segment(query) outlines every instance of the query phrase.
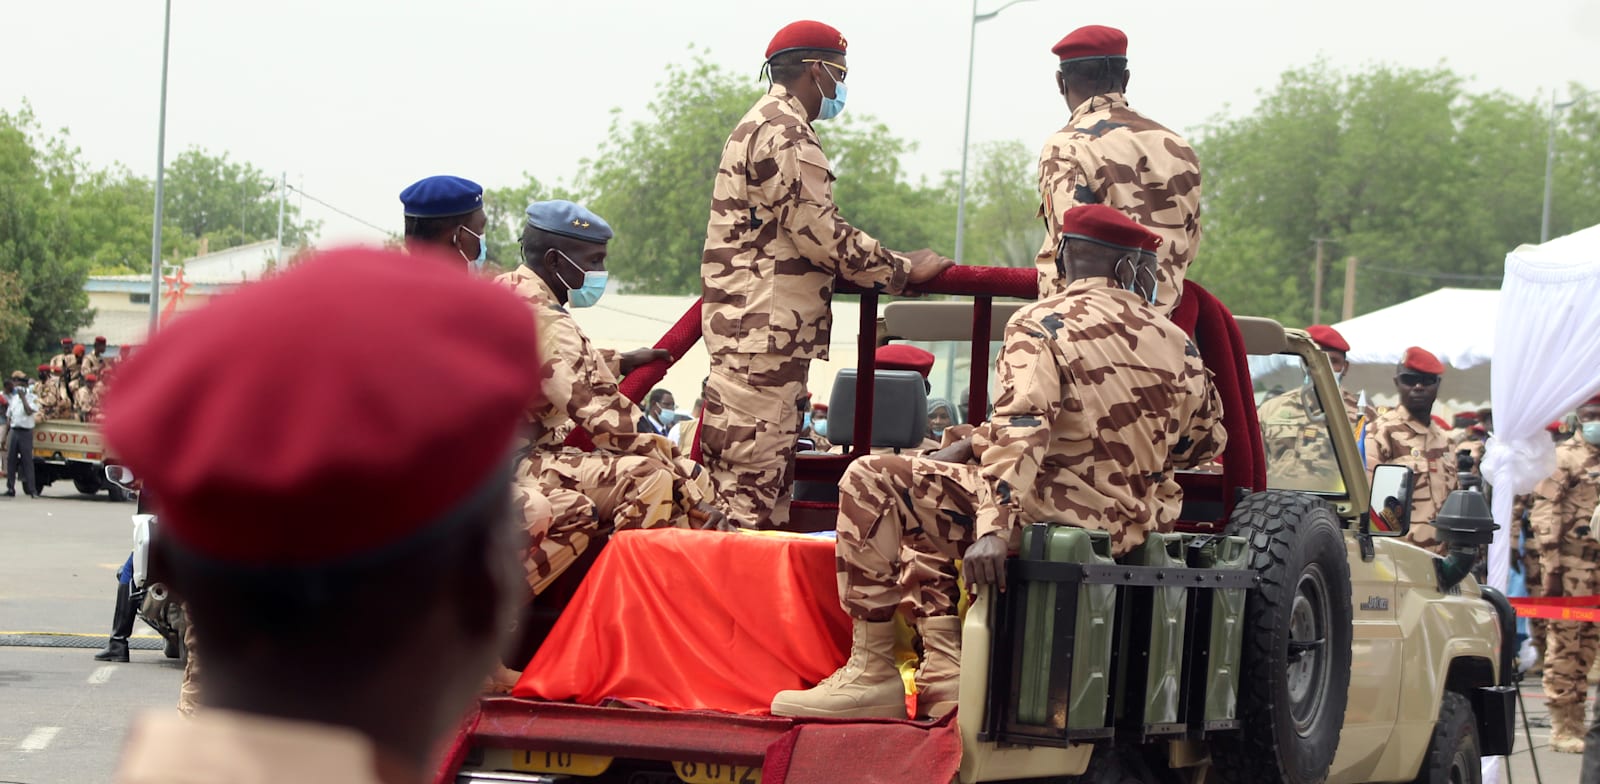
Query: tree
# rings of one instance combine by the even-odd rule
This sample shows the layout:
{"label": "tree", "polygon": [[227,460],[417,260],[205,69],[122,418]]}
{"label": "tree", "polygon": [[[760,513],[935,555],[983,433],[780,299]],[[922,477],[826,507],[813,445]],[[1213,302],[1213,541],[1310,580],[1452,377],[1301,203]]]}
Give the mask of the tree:
{"label": "tree", "polygon": [[[1462,78],[1446,69],[1404,69],[1379,65],[1355,74],[1339,73],[1321,61],[1285,73],[1251,116],[1215,118],[1200,134],[1197,148],[1204,169],[1203,238],[1191,273],[1238,312],[1271,316],[1294,325],[1311,319],[1315,239],[1321,238],[1329,260],[1325,282],[1343,281],[1344,258],[1358,258],[1356,312],[1371,311],[1448,285],[1488,287],[1499,283],[1505,254],[1517,245],[1538,240],[1547,122],[1539,104],[1498,93],[1470,94]],[[1554,236],[1600,221],[1600,148],[1594,135],[1594,101],[1586,97],[1565,114],[1557,144],[1566,154],[1556,185]],[[1341,285],[1324,285],[1323,313],[1337,313],[1344,299]]]}
{"label": "tree", "polygon": [[[1037,157],[1022,142],[1013,140],[982,144],[974,152],[974,165],[970,170],[967,205],[964,263],[971,264],[1022,267],[1031,267],[1047,233],[1038,215],[1040,198],[1036,186]],[[951,201],[957,198],[958,182],[951,181],[946,185],[952,192]]]}
{"label": "tree", "polygon": [[[209,252],[276,237],[279,209],[278,183],[252,164],[230,161],[227,153],[213,155],[200,148],[192,148],[181,153],[167,165],[164,183],[164,226],[169,222],[178,226],[182,233],[197,240],[206,239]],[[284,241],[286,245],[303,245],[319,225],[314,222],[300,222],[299,207],[287,202],[284,211]]]}

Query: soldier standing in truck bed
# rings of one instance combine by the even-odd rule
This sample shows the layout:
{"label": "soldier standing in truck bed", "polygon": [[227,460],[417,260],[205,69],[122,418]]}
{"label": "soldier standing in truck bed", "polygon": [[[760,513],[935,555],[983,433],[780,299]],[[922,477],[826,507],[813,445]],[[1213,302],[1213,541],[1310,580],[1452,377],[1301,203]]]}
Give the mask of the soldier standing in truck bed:
{"label": "soldier standing in truck bed", "polygon": [[1059,61],[1055,83],[1072,113],[1067,125],[1047,139],[1039,159],[1040,214],[1048,233],[1036,261],[1040,273],[1040,297],[1059,293],[1065,284],[1056,273],[1055,260],[1061,234],[1060,217],[1075,205],[1102,204],[1118,209],[1164,239],[1158,254],[1159,288],[1157,310],[1169,315],[1180,296],[1187,267],[1193,261],[1200,239],[1201,172],[1198,159],[1190,145],[1179,135],[1131,108],[1125,96],[1129,81],[1126,35],[1121,30],[1097,25],[1075,29],[1051,49]]}
{"label": "soldier standing in truck bed", "polygon": [[[1173,470],[1214,460],[1226,444],[1220,399],[1192,341],[1153,307],[1157,236],[1118,211],[1098,204],[1077,207],[1061,220],[1064,242],[1059,275],[1069,283],[1064,292],[1022,308],[1007,324],[998,369],[999,390],[994,414],[968,438],[928,457],[873,455],[853,461],[840,483],[837,552],[841,604],[855,622],[851,658],[839,671],[811,690],[779,692],[771,707],[775,715],[904,718],[903,683],[893,664],[894,612],[903,599],[912,601],[926,653],[917,677],[918,716],[939,717],[958,703],[960,633],[955,559],[962,558],[967,585],[1004,584],[1004,561],[1029,523],[1062,521],[1109,531],[1114,555],[1121,556],[1144,542],[1147,531],[1169,529],[1179,514],[1182,495]],[[933,553],[942,556],[941,568],[909,581],[904,545],[912,536],[920,545],[919,566]]]}
{"label": "soldier standing in truck bed", "polygon": [[798,21],[779,30],[765,52],[772,85],[733,130],[726,143],[715,179],[702,263],[703,299],[702,328],[711,363],[700,436],[704,462],[715,486],[718,506],[740,527],[776,527],[786,521],[796,445],[802,418],[796,406],[805,392],[811,360],[827,360],[831,325],[830,303],[835,275],[861,287],[894,294],[935,277],[953,262],[925,249],[903,256],[843,220],[833,199],[831,167],[811,123],[835,117],[844,108],[847,41],[837,29],[815,21]]}

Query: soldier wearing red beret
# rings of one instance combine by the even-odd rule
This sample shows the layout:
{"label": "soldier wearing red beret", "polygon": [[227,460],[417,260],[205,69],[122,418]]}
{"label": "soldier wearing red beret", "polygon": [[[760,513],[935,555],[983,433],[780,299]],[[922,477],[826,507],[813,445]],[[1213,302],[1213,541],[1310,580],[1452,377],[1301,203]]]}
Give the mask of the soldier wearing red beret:
{"label": "soldier wearing red beret", "polygon": [[85,376],[91,373],[98,375],[103,375],[107,362],[105,351],[107,347],[107,338],[100,336],[94,339],[92,349],[82,357],[82,371]]}
{"label": "soldier wearing red beret", "polygon": [[1076,29],[1051,48],[1057,61],[1056,84],[1072,115],[1066,125],[1046,141],[1039,162],[1040,217],[1045,221],[1048,236],[1037,258],[1041,298],[1059,292],[1064,283],[1056,272],[1054,261],[1061,235],[1060,216],[1077,204],[1104,204],[1121,211],[1160,236],[1158,310],[1168,315],[1180,297],[1187,267],[1194,260],[1201,233],[1199,220],[1201,189],[1200,163],[1192,148],[1181,136],[1129,107],[1125,94],[1129,80],[1126,34],[1113,28],[1095,25]]}
{"label": "soldier wearing red beret", "polygon": [[[173,588],[185,596],[206,654],[206,706],[190,719],[150,714],[133,727],[114,781],[129,784],[183,781],[410,782],[426,780],[432,751],[468,708],[504,644],[513,608],[525,595],[510,505],[511,448],[524,408],[538,393],[538,352],[532,316],[511,294],[438,265],[409,263],[394,252],[355,250],[334,251],[242,290],[159,333],[126,367],[108,401],[105,437],[155,501],[161,521],[160,550]],[[472,378],[453,390],[452,404],[412,416],[417,378]],[[251,347],[218,375],[213,358],[247,342]],[[402,364],[369,349],[388,341],[408,347]],[[306,373],[300,384],[281,384],[288,369]],[[277,414],[265,426],[260,411],[270,407]]]}
{"label": "soldier wearing red beret", "polygon": [[1395,386],[1401,402],[1398,406],[1380,415],[1368,429],[1365,441],[1365,454],[1369,466],[1390,463],[1407,466],[1413,473],[1413,491],[1408,538],[1418,546],[1444,554],[1445,548],[1437,537],[1432,523],[1446,497],[1460,485],[1454,452],[1448,436],[1433,419],[1432,412],[1445,368],[1435,355],[1419,347],[1409,347],[1396,367]]}
{"label": "soldier wearing red beret", "polygon": [[1341,394],[1349,421],[1358,433],[1364,419],[1366,423],[1375,420],[1377,414],[1370,404],[1363,404],[1357,396],[1342,387],[1344,376],[1349,367],[1348,353],[1351,349],[1345,338],[1330,325],[1313,325],[1307,328],[1308,334],[1328,358],[1332,369],[1341,384]]}
{"label": "soldier wearing red beret", "polygon": [[873,290],[895,293],[933,278],[953,263],[928,249],[901,255],[845,221],[833,200],[831,165],[811,124],[842,112],[846,96],[847,42],[840,30],[816,21],[797,21],[778,31],[765,51],[771,86],[733,130],[725,145],[715,180],[701,270],[704,293],[703,333],[712,364],[700,434],[704,461],[717,491],[717,505],[730,519],[745,527],[779,526],[786,520],[795,449],[803,419],[796,406],[806,387],[811,360],[827,360],[831,326],[830,303],[836,277]]}

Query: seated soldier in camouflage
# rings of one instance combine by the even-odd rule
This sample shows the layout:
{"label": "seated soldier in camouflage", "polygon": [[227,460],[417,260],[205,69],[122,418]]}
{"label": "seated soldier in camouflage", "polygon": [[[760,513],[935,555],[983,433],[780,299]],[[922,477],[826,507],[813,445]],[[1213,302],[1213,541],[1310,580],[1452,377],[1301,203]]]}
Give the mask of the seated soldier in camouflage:
{"label": "seated soldier in camouflage", "polygon": [[[607,355],[593,345],[565,307],[591,307],[602,297],[608,277],[604,264],[611,228],[600,217],[571,201],[547,201],[530,204],[521,243],[522,265],[494,279],[533,306],[538,325],[543,397],[527,410],[531,444],[517,474],[535,478],[541,491],[577,490],[590,499],[598,516],[557,514],[529,566],[540,576],[533,585],[537,594],[586,550],[593,539],[614,530],[690,525],[691,519],[706,526],[720,526],[723,516],[708,504],[711,493],[709,479],[697,464],[681,458],[667,437],[638,429],[642,411],[618,391],[618,376],[657,356],[653,350]],[[593,453],[564,445],[574,427],[581,427],[593,438]]]}
{"label": "seated soldier in camouflage", "polygon": [[[917,678],[918,716],[939,717],[957,704],[960,646],[955,559],[963,556],[967,585],[1005,585],[1004,561],[1029,523],[1053,523],[1108,530],[1115,556],[1141,545],[1147,531],[1170,528],[1182,507],[1173,469],[1198,465],[1220,454],[1227,438],[1220,422],[1221,403],[1196,350],[1183,331],[1154,309],[1156,235],[1110,207],[1086,204],[1066,213],[1058,272],[1070,282],[1062,293],[1021,309],[1007,324],[998,368],[999,392],[994,414],[967,439],[926,457],[875,455],[855,460],[840,482],[837,551],[841,603],[855,621],[851,657],[842,668],[811,690],[779,692],[772,704],[774,715],[843,717],[904,717],[903,685],[894,664],[894,612],[903,599],[915,605],[925,653]],[[911,577],[901,544],[912,541],[943,556],[939,569]]]}

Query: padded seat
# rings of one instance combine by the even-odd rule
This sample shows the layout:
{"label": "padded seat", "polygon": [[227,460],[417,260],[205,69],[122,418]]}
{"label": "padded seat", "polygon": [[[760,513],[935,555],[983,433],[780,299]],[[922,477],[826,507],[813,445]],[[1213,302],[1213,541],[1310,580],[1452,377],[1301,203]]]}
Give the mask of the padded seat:
{"label": "padded seat", "polygon": [[[922,445],[927,429],[927,387],[925,379],[915,371],[893,370],[876,370],[874,376],[872,448],[908,449]],[[834,444],[849,447],[854,444],[854,420],[858,369],[848,368],[840,371],[835,380],[829,400],[829,438]],[[796,480],[791,499],[816,504],[836,504],[838,500],[838,481]],[[830,460],[839,456],[802,452],[796,460]]]}

